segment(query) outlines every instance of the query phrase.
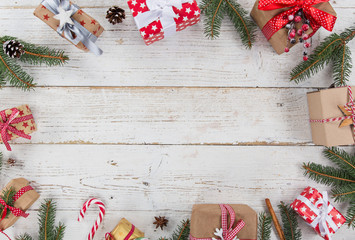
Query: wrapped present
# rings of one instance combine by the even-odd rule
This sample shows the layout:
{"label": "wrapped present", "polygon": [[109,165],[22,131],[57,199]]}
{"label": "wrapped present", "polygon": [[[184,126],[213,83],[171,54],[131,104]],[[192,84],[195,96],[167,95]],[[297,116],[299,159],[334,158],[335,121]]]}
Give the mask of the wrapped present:
{"label": "wrapped present", "polygon": [[346,220],[342,214],[329,203],[328,199],[327,192],[320,193],[314,188],[308,187],[304,189],[304,190],[291,205],[291,206],[306,222],[309,225],[321,236],[326,240],[330,240],[331,236],[344,224]]}
{"label": "wrapped present", "polygon": [[[0,204],[3,208],[0,224],[0,230],[4,230],[8,228],[14,224],[21,216],[26,218],[29,214],[25,213],[33,204],[40,196],[29,184],[27,180],[23,178],[18,178],[10,181],[2,190],[2,192],[12,189],[17,193],[13,197],[14,202],[12,206],[7,205],[4,199],[0,198]],[[10,211],[9,216],[5,217],[7,215],[8,211]]]}
{"label": "wrapped present", "polygon": [[[302,1],[294,0],[257,0],[251,12],[252,17],[260,28],[267,39],[278,54],[281,54],[298,42],[299,42],[300,38],[305,38],[300,41],[306,40],[314,35],[317,30],[321,27],[323,27],[329,31],[332,31],[334,25],[336,20],[336,13],[327,0],[306,0]],[[288,24],[296,18],[296,29],[302,29],[303,23],[297,20],[295,14],[300,13],[308,22],[305,30],[304,35],[293,33],[294,42],[289,41],[289,30],[286,25]]]}
{"label": "wrapped present", "polygon": [[309,93],[307,94],[313,142],[318,145],[324,145],[330,147],[340,145],[351,145],[355,143],[355,130],[354,126],[355,114],[355,109],[353,96],[352,92],[355,88],[349,86],[347,87],[333,88]]}
{"label": "wrapped present", "polygon": [[21,137],[22,138],[31,139],[30,133],[36,131],[36,125],[32,114],[30,109],[28,105],[23,105],[16,108],[9,109],[1,111],[0,114],[1,119],[0,120],[0,138],[1,136],[0,142],[3,142],[8,150],[11,151],[11,148],[8,141]]}
{"label": "wrapped present", "polygon": [[142,238],[144,238],[144,233],[137,228],[127,220],[124,218],[122,218],[115,228],[109,233],[106,234],[106,240],[132,240]]}
{"label": "wrapped present", "polygon": [[35,9],[34,14],[36,16],[47,24],[59,34],[80,49],[86,51],[90,51],[97,55],[101,55],[102,51],[95,43],[99,36],[103,33],[104,29],[97,21],[87,14],[76,5],[67,0],[43,0],[41,4]]}
{"label": "wrapped present", "polygon": [[171,1],[163,0],[128,0],[128,4],[141,35],[146,45],[149,45],[164,38],[184,29],[189,26],[196,24],[200,19],[200,10],[195,0],[169,0]]}
{"label": "wrapped present", "polygon": [[225,204],[199,204],[193,206],[190,227],[190,240],[211,240],[214,238],[218,237],[225,240],[232,240],[237,238],[240,240],[257,240],[257,215],[255,211],[248,206],[243,204],[233,204],[229,205]]}

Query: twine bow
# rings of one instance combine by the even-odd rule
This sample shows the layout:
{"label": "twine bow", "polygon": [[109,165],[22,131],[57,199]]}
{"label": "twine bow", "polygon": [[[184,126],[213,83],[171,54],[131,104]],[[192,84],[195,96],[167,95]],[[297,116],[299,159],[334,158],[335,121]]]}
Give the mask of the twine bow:
{"label": "twine bow", "polygon": [[329,0],[260,0],[259,2],[258,9],[266,11],[279,9],[286,8],[291,8],[270,19],[267,23],[263,28],[262,31],[266,38],[269,40],[273,35],[275,33],[285,26],[289,21],[288,16],[292,14],[296,14],[301,8],[305,16],[310,22],[310,26],[312,27],[313,31],[309,36],[313,36],[320,27],[324,27],[327,31],[332,31],[337,17],[330,14],[314,7],[314,5],[321,3],[329,2]]}
{"label": "twine bow", "polygon": [[12,132],[20,137],[28,139],[32,139],[30,138],[32,137],[26,134],[22,131],[17,130],[15,127],[11,126],[11,124],[15,124],[24,121],[28,120],[34,117],[31,116],[33,115],[29,115],[24,117],[16,118],[19,114],[19,110],[15,108],[13,108],[11,114],[7,120],[6,116],[5,111],[1,111],[0,114],[3,122],[1,123],[0,121],[0,133],[2,140],[6,147],[8,151],[11,151],[11,148],[8,142],[10,140],[8,135],[8,131]]}
{"label": "twine bow", "polygon": [[71,20],[64,23],[62,21],[57,29],[58,34],[62,36],[62,35],[76,46],[81,41],[86,47],[88,49],[96,55],[100,55],[104,52],[95,44],[97,37],[89,31],[78,22],[73,19],[72,16],[80,9],[77,5],[73,4],[68,0],[43,0],[41,4],[53,13],[57,15],[64,10],[66,12],[71,12]]}
{"label": "twine bow", "polygon": [[328,240],[331,240],[331,236],[329,228],[330,227],[335,231],[337,231],[339,227],[335,224],[332,218],[329,214],[333,209],[334,208],[331,204],[330,206],[328,199],[328,195],[326,191],[322,192],[322,196],[317,202],[313,204],[310,200],[305,197],[300,195],[297,199],[301,201],[307,205],[316,215],[316,218],[309,224],[312,228],[316,228],[317,224],[319,226],[319,230],[322,237],[328,236]]}
{"label": "twine bow", "polygon": [[[311,123],[315,122],[322,123],[332,122],[350,120],[352,120],[352,123],[349,121],[347,123],[343,123],[339,126],[342,127],[352,124],[355,124],[355,105],[351,86],[347,86],[349,101],[347,104],[343,106],[339,106],[339,107],[347,116],[333,118],[323,119],[311,119],[310,121]],[[354,125],[353,132],[353,136],[355,142],[355,127]]]}
{"label": "twine bow", "polygon": [[174,19],[178,17],[173,10],[173,6],[179,9],[182,8],[182,4],[191,1],[189,0],[146,0],[146,4],[149,9],[150,10],[139,14],[134,18],[137,26],[140,29],[147,26],[151,23],[158,19],[160,19],[163,31],[165,36],[169,36],[173,35],[176,31],[176,23]]}

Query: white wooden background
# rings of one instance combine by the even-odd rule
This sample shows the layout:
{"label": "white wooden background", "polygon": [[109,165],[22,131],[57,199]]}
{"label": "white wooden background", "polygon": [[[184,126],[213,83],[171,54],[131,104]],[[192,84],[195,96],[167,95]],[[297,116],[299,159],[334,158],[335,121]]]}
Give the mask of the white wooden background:
{"label": "white wooden background", "polygon": [[[146,47],[139,35],[125,1],[74,0],[107,29],[97,43],[106,52],[100,57],[81,52],[31,14],[40,1],[26,0],[0,0],[0,33],[15,36],[31,42],[65,50],[72,60],[65,67],[25,66],[26,70],[35,77],[38,87],[27,93],[11,87],[4,87],[0,92],[1,110],[27,103],[31,106],[39,129],[30,141],[17,140],[12,144],[13,152],[6,152],[4,146],[0,147],[6,156],[17,160],[15,166],[4,164],[1,175],[1,186],[14,177],[27,177],[42,195],[41,200],[52,197],[58,204],[58,219],[67,225],[65,239],[84,239],[97,213],[96,208],[90,210],[85,223],[75,222],[82,203],[90,197],[98,197],[107,204],[107,215],[95,239],[103,239],[104,234],[112,229],[121,217],[126,217],[152,239],[170,234],[179,221],[189,216],[193,203],[246,203],[259,212],[265,210],[264,198],[270,197],[275,207],[282,200],[289,203],[309,184],[323,190],[330,189],[304,178],[301,166],[305,160],[328,164],[322,153],[323,147],[312,145],[306,99],[307,92],[326,87],[332,83],[330,67],[310,80],[299,85],[289,82],[289,71],[301,61],[301,45],[294,48],[290,54],[276,55],[259,30],[253,50],[245,50],[228,18],[224,20],[220,39],[211,41],[204,37],[202,23],[189,28],[175,36]],[[339,32],[354,23],[355,0],[330,0],[339,15],[334,31]],[[26,232],[36,236],[38,227],[35,223],[40,200],[31,208],[29,220],[22,219],[5,232],[13,236]],[[109,24],[105,19],[106,9],[117,4],[126,10],[127,18],[123,23],[115,26]],[[153,216],[166,215],[170,221],[166,231],[153,230]],[[343,226],[335,236],[336,240],[354,239],[354,233]],[[300,220],[305,240],[321,239]],[[314,45],[330,33],[321,29],[314,37]],[[249,11],[254,4],[254,0],[238,0]],[[346,205],[334,204],[344,212]],[[354,40],[349,46],[355,52]],[[345,147],[349,151],[354,153],[354,147]]]}

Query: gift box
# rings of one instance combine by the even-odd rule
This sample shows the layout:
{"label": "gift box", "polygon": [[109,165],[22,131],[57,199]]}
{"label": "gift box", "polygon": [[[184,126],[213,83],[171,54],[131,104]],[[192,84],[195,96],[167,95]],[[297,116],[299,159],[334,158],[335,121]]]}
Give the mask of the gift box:
{"label": "gift box", "polygon": [[355,136],[353,119],[355,119],[354,113],[352,113],[351,108],[354,108],[354,103],[352,95],[352,91],[355,90],[355,87],[341,87],[339,88],[334,88],[312,92],[307,94],[310,119],[313,142],[318,145],[322,145],[330,147],[340,145],[351,145],[355,142],[354,138]]}
{"label": "gift box", "polygon": [[8,141],[21,137],[22,138],[31,139],[30,134],[37,130],[35,122],[32,114],[30,109],[28,105],[23,105],[15,108],[4,110],[0,112],[0,142],[3,142],[8,150],[11,151],[11,148]]}
{"label": "gift box", "polygon": [[58,32],[59,35],[66,39],[80,49],[86,51],[90,51],[97,55],[102,55],[102,50],[97,47],[95,43],[99,36],[103,33],[104,29],[97,21],[86,13],[76,5],[67,0],[43,0],[41,4],[34,10],[34,15],[43,21],[53,29]]}
{"label": "gift box", "polygon": [[190,227],[190,240],[197,240],[202,239],[206,240],[218,237],[225,240],[232,240],[237,236],[239,240],[257,240],[257,213],[247,205],[241,204],[233,204],[229,205],[223,204],[199,204],[193,206]]}
{"label": "gift box", "polygon": [[144,237],[144,233],[137,228],[127,220],[124,218],[122,218],[115,228],[109,233],[106,234],[106,239],[109,240],[131,240]]}
{"label": "gift box", "polygon": [[[0,230],[4,230],[8,228],[14,224],[20,217],[26,217],[29,215],[24,211],[27,211],[40,196],[29,184],[29,181],[23,178],[18,178],[10,181],[2,190],[2,192],[7,191],[5,190],[13,189],[16,193],[13,198],[14,202],[12,206],[7,206],[4,199],[0,199],[0,205],[5,206],[6,212],[11,211],[10,212],[9,215],[0,221]],[[4,213],[4,211],[1,213],[5,215]]]}
{"label": "gift box", "polygon": [[128,0],[128,4],[141,35],[146,45],[150,45],[154,42],[161,40],[165,37],[172,35],[176,32],[184,29],[189,26],[196,24],[200,19],[200,10],[195,0],[182,0],[170,1],[148,0]]}
{"label": "gift box", "polygon": [[[286,47],[290,48],[296,44],[301,36],[295,36],[296,43],[288,45],[288,30],[284,27],[289,21],[287,17],[291,14],[294,14],[301,9],[310,21],[310,27],[306,32],[310,37],[322,26],[328,30],[332,31],[336,18],[336,13],[332,7],[328,2],[330,0],[321,0],[317,1],[311,0],[307,0],[303,1],[301,6],[298,0],[292,0],[283,2],[272,0],[257,0],[255,3],[251,12],[251,16],[259,27],[278,55],[284,53]],[[296,28],[300,30],[302,23],[300,22],[296,24]],[[316,2],[319,4],[314,4]]]}
{"label": "gift box", "polygon": [[321,236],[325,239],[329,240],[332,235],[344,224],[346,220],[342,214],[329,203],[328,199],[327,192],[320,193],[314,188],[308,187],[304,189],[304,190],[291,205],[291,206],[306,222],[309,225]]}

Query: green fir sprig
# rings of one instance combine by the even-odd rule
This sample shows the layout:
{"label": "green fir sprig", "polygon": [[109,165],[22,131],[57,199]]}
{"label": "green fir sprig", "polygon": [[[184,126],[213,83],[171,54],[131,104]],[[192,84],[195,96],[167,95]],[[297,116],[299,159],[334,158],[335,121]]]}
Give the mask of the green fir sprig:
{"label": "green fir sprig", "polygon": [[43,64],[49,66],[63,65],[70,59],[65,55],[63,51],[51,49],[47,47],[43,46],[37,46],[23,41],[10,36],[5,36],[0,38],[1,45],[2,44],[9,40],[15,40],[20,42],[24,47],[24,52],[22,56],[18,59],[10,58],[5,52],[0,49],[0,87],[4,85],[8,82],[12,86],[19,88],[23,90],[28,90],[32,89],[35,85],[33,77],[24,71],[21,67],[16,61],[16,60],[33,65],[41,65]]}
{"label": "green fir sprig", "polygon": [[[55,226],[56,208],[56,204],[51,200],[45,200],[41,205],[38,215],[39,227],[39,233],[38,240],[63,240],[65,230],[65,226],[63,223],[59,223],[58,226]],[[28,234],[26,233],[16,238],[16,240],[33,240],[33,238]]]}
{"label": "green fir sprig", "polygon": [[355,229],[355,155],[351,155],[343,150],[334,147],[332,148],[326,148],[323,153],[325,157],[335,164],[337,167],[328,166],[324,166],[320,164],[312,163],[304,163],[303,167],[305,170],[305,175],[317,182],[327,185],[332,187],[331,192],[335,200],[339,202],[349,202],[350,206],[347,212],[346,217],[348,226]]}
{"label": "green fir sprig", "polygon": [[224,16],[226,15],[229,17],[235,28],[240,35],[243,45],[250,49],[255,39],[255,32],[256,26],[255,24],[248,15],[247,11],[241,7],[241,5],[234,0],[202,0],[201,11],[206,17],[204,21],[205,25],[205,35],[209,38],[214,39],[219,37],[221,27]]}
{"label": "green fir sprig", "polygon": [[[14,188],[12,186],[11,188],[3,190],[3,191],[0,197],[4,200],[7,205],[13,207],[15,202],[13,198],[15,196],[16,192]],[[11,212],[10,209],[5,209],[6,208],[2,205],[0,205],[0,217],[2,217],[5,211],[6,210],[6,213],[5,218],[7,218]]]}
{"label": "green fir sprig", "polygon": [[283,231],[286,239],[289,240],[301,240],[302,238],[301,230],[298,227],[297,215],[295,211],[288,205],[285,205],[282,201],[278,206],[280,212],[283,225]]}
{"label": "green fir sprig", "polygon": [[160,240],[187,240],[189,239],[190,227],[190,220],[188,219],[186,220],[184,220],[177,226],[172,235],[170,238],[168,238],[162,237],[158,239]]}
{"label": "green fir sprig", "polygon": [[272,220],[271,216],[264,212],[259,214],[258,229],[258,240],[270,240],[271,236]]}
{"label": "green fir sprig", "polygon": [[304,81],[320,71],[327,65],[332,62],[333,70],[333,77],[335,86],[339,87],[341,86],[345,86],[350,79],[351,70],[352,66],[352,61],[350,48],[346,44],[353,39],[355,35],[355,26],[345,30],[345,31],[340,34],[333,33],[324,40],[314,51],[309,57],[308,61],[304,61],[294,68],[291,72],[291,81],[295,81],[297,83]]}

